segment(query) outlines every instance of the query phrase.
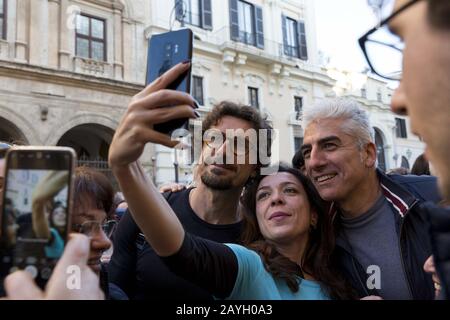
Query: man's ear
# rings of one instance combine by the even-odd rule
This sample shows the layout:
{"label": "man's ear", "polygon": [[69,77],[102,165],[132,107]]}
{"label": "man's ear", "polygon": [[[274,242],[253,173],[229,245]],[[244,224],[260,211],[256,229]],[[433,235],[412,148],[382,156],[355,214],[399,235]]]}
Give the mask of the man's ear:
{"label": "man's ear", "polygon": [[377,152],[376,145],[372,142],[370,142],[366,144],[364,152],[364,156],[363,160],[366,167],[368,168],[372,168],[375,166],[377,158]]}

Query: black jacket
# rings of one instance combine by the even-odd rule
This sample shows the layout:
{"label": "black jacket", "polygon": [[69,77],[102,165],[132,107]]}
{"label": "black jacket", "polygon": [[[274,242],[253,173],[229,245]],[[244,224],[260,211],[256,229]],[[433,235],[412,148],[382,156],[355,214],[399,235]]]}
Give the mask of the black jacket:
{"label": "black jacket", "polygon": [[427,212],[430,223],[430,231],[432,251],[434,258],[435,267],[441,282],[441,296],[438,298],[450,300],[450,207],[445,208],[439,207],[431,203],[423,204],[423,209]]}
{"label": "black jacket", "polygon": [[[429,237],[428,218],[424,209],[419,205],[427,201],[438,202],[440,200],[435,177],[416,176],[386,175],[378,170],[378,175],[383,194],[391,205],[393,214],[395,214],[396,228],[398,234],[402,261],[411,295],[413,299],[423,300],[434,299],[434,285],[430,275],[426,274],[423,269],[425,261],[432,253]],[[344,238],[338,237],[339,233],[340,218],[337,209],[331,208],[337,238],[335,256],[344,274],[357,291],[360,297],[371,295],[380,295],[376,289],[368,289],[366,283],[368,275],[362,266],[352,254],[351,246]]]}

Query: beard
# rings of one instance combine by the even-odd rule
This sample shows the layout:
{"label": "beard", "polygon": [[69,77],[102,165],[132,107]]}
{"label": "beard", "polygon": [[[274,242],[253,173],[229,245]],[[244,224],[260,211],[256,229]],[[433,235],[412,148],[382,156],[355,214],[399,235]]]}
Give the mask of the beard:
{"label": "beard", "polygon": [[202,183],[203,183],[208,187],[215,190],[228,190],[232,188],[233,188],[233,177],[223,177],[216,175],[216,174],[205,171],[200,176]]}

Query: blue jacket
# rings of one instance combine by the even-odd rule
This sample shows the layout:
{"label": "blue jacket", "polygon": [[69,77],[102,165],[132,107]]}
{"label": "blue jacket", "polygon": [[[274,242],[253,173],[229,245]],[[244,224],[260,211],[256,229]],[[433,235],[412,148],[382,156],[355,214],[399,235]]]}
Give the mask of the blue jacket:
{"label": "blue jacket", "polygon": [[438,298],[450,300],[450,207],[445,208],[437,206],[431,203],[427,203],[423,205],[423,209],[427,212],[430,223],[430,230],[432,250],[434,258],[435,267],[441,282],[441,296]]}
{"label": "blue jacket", "polygon": [[[428,176],[398,175],[386,175],[378,170],[378,176],[384,196],[392,206],[392,211],[395,216],[396,228],[399,240],[402,261],[411,295],[414,300],[429,300],[434,299],[434,286],[431,276],[424,272],[423,267],[426,260],[432,253],[429,232],[429,227],[427,214],[420,204],[429,201],[436,203],[440,201],[436,178]],[[369,289],[366,285],[367,275],[366,271],[353,255],[350,244],[341,238],[337,238],[335,256],[344,274],[357,291],[360,297],[371,295],[380,295],[376,289]],[[333,221],[337,237],[339,234],[339,220],[338,210],[332,207]]]}

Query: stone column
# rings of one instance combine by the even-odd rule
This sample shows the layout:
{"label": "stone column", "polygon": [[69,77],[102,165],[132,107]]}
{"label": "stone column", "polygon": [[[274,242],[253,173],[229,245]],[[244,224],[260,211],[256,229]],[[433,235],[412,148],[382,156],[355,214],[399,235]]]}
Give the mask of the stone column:
{"label": "stone column", "polygon": [[[59,42],[59,49],[58,53],[59,57],[59,68],[62,70],[71,70],[71,62],[70,60],[71,52],[69,44],[70,38],[72,34],[69,28],[75,28],[75,16],[77,13],[76,7],[74,6],[69,7],[69,0],[60,0],[60,26],[58,44]],[[73,43],[75,40],[73,38]]]}
{"label": "stone column", "polygon": [[34,65],[38,65],[45,66],[48,64],[48,20],[48,0],[30,0],[30,13],[29,36],[29,63]]}
{"label": "stone column", "polygon": [[119,3],[114,3],[114,19],[113,23],[114,27],[113,39],[114,49],[114,78],[117,80],[123,80],[123,57],[122,48],[123,42],[122,44],[123,39],[122,34],[122,16],[123,6]]}
{"label": "stone column", "polygon": [[60,17],[59,19],[60,11],[60,0],[48,0],[49,4],[49,11],[48,34],[48,66],[52,68],[58,68],[59,66],[58,56],[59,42],[59,38],[60,30],[59,25]]}
{"label": "stone column", "polygon": [[28,59],[28,34],[29,26],[28,28],[29,22],[29,14],[30,0],[17,0],[16,26],[16,30],[17,34],[15,44],[15,59],[17,62],[26,63]]}

